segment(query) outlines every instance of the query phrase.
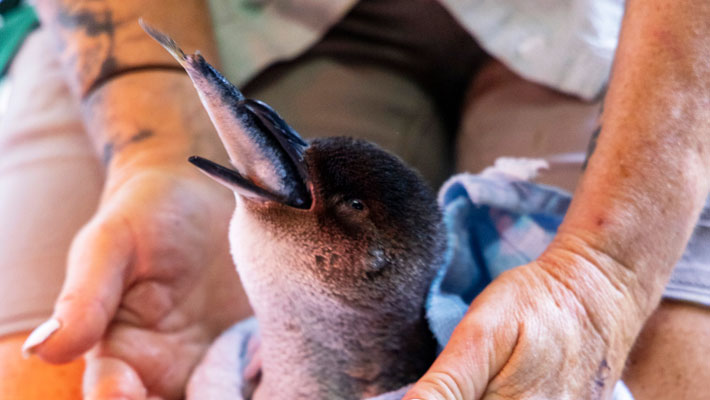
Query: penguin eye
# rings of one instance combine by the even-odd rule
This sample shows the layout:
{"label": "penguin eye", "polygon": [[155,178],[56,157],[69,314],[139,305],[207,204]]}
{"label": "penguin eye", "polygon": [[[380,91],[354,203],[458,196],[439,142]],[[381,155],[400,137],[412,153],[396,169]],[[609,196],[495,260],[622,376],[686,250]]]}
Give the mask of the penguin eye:
{"label": "penguin eye", "polygon": [[365,209],[365,205],[364,204],[361,200],[357,199],[352,199],[350,200],[349,201],[349,206],[353,209],[360,211],[362,211]]}

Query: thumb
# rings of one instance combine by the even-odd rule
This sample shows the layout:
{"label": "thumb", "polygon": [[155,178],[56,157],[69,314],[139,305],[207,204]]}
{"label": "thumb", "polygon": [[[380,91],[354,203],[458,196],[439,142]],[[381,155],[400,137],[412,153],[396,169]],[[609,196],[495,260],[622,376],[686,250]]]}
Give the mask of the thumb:
{"label": "thumb", "polygon": [[482,398],[487,388],[490,379],[500,368],[500,361],[496,355],[496,341],[492,339],[492,329],[496,325],[495,318],[488,318],[485,311],[472,307],[462,321],[454,331],[445,348],[422,378],[409,390],[402,400],[476,400]]}
{"label": "thumb", "polygon": [[425,374],[407,393],[402,400],[472,400],[481,398],[480,389],[477,393],[476,388],[486,389],[484,383],[478,386],[474,382],[475,378],[467,373],[468,366],[465,364],[470,364],[470,360],[465,359],[456,353],[456,350],[450,351],[445,350],[431,367]]}
{"label": "thumb", "polygon": [[54,363],[68,362],[79,356],[98,342],[112,319],[120,302],[133,247],[132,237],[128,227],[124,222],[102,221],[95,218],[81,230],[74,240],[69,255],[67,273],[63,287],[55,306],[52,318],[38,327],[28,338],[23,347],[25,354],[36,354],[46,361]]}

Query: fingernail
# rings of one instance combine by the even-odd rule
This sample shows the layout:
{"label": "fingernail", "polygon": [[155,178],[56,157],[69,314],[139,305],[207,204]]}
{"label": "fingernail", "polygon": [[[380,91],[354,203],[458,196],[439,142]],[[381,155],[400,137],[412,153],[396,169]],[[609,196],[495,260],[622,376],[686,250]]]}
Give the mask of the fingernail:
{"label": "fingernail", "polygon": [[40,325],[31,333],[22,346],[22,354],[25,359],[29,358],[34,353],[34,349],[39,345],[44,342],[55,332],[61,327],[60,321],[54,318],[51,318]]}

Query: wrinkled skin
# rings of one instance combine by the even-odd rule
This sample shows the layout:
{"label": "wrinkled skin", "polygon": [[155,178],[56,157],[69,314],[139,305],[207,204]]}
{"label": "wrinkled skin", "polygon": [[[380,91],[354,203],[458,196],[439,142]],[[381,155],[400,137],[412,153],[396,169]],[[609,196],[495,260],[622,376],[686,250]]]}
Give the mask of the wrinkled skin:
{"label": "wrinkled skin", "polygon": [[486,288],[474,301],[465,317],[455,330],[448,345],[418,385],[407,395],[406,399],[484,399],[488,400],[511,399],[600,399],[610,394],[618,377],[611,374],[607,340],[603,332],[598,331],[580,301],[573,292],[548,271],[551,266],[540,260],[503,274]]}

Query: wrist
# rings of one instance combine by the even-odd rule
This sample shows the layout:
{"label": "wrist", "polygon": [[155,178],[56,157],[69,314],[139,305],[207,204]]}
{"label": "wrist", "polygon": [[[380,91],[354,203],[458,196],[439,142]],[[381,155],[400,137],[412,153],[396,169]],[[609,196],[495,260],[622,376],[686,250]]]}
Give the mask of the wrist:
{"label": "wrist", "polygon": [[611,367],[622,368],[626,356],[647,317],[656,306],[658,299],[651,296],[639,285],[640,281],[633,270],[599,249],[592,246],[582,237],[576,236],[567,232],[558,234],[554,241],[537,261],[537,265],[551,277],[553,283],[566,292],[580,307],[580,318],[586,321],[602,340],[607,348],[605,358]]}
{"label": "wrist", "polygon": [[136,175],[149,171],[183,177],[202,178],[201,174],[186,161],[191,155],[199,155],[221,162],[227,162],[226,153],[187,75],[170,71],[143,71],[119,76],[105,83],[81,103],[84,121],[98,157],[106,167],[106,182],[104,190],[104,197],[108,196]]}
{"label": "wrist", "polygon": [[142,71],[119,76],[103,85],[82,102],[82,111],[85,123],[97,155],[106,166],[108,182],[116,175],[128,173],[145,168],[178,168],[187,164],[188,156],[197,155],[223,160],[227,157],[188,76],[170,71]]}

